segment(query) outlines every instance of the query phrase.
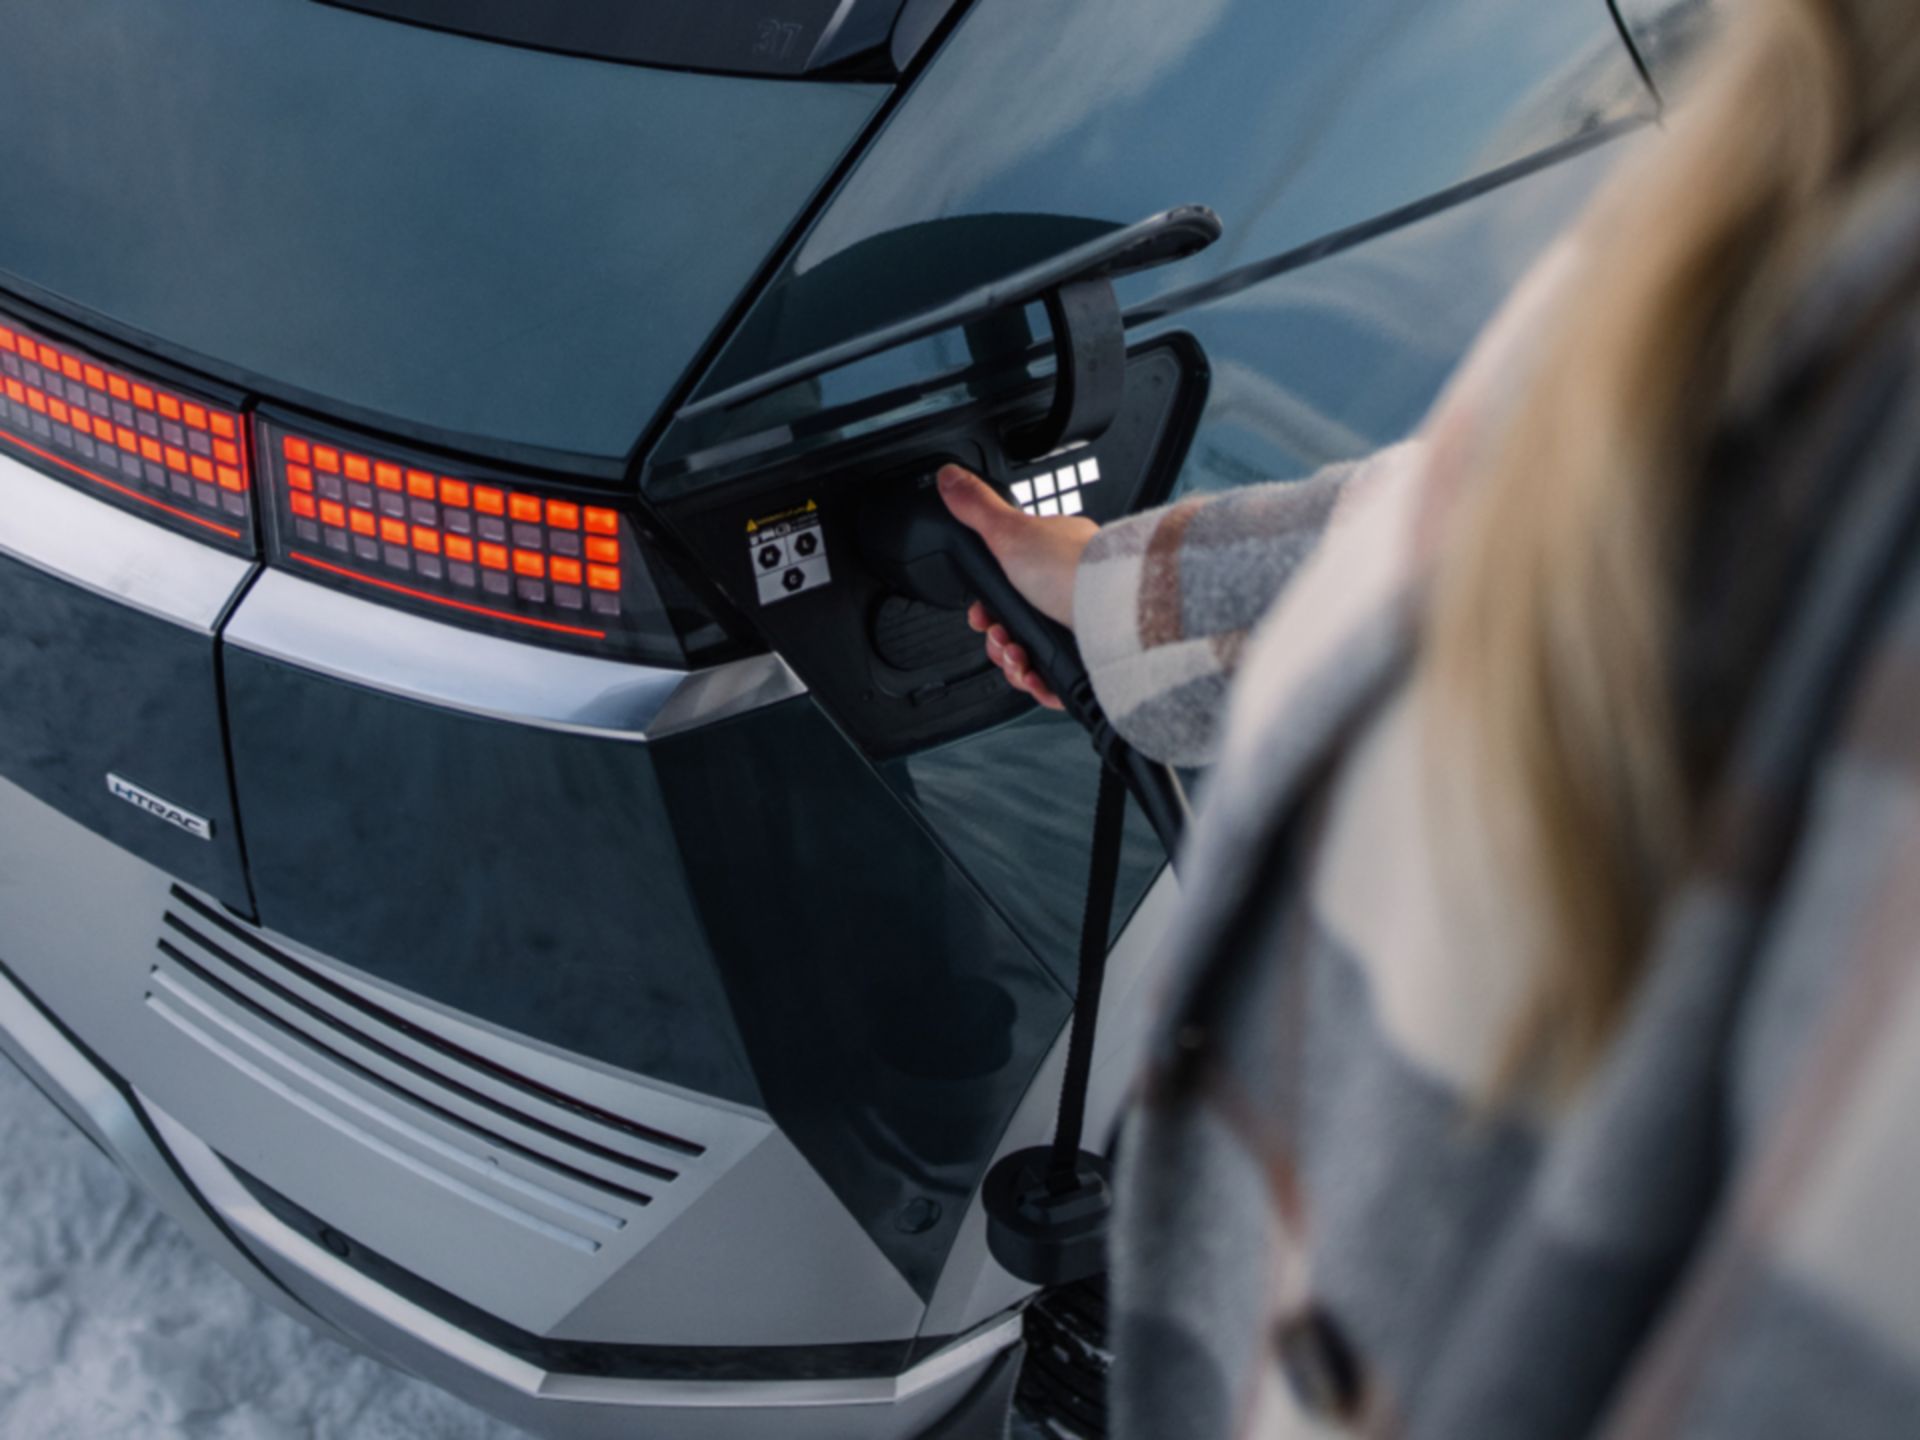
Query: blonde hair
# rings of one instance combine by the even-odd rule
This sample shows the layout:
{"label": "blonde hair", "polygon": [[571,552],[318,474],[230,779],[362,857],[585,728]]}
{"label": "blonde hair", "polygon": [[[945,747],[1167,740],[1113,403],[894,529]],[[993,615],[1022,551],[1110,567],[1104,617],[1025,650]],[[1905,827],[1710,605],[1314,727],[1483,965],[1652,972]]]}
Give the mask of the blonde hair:
{"label": "blonde hair", "polygon": [[1425,652],[1441,701],[1440,745],[1456,746],[1513,891],[1533,906],[1541,958],[1510,1039],[1504,1082],[1535,1071],[1562,1085],[1587,1073],[1614,1031],[1643,964],[1652,924],[1692,842],[1701,777],[1686,772],[1673,688],[1678,597],[1691,527],[1715,434],[1764,357],[1784,310],[1854,198],[1892,166],[1920,154],[1920,13],[1914,0],[1746,0],[1725,8],[1714,50],[1666,134],[1601,196],[1582,228],[1591,273],[1569,289],[1538,365],[1528,374],[1450,522]]}

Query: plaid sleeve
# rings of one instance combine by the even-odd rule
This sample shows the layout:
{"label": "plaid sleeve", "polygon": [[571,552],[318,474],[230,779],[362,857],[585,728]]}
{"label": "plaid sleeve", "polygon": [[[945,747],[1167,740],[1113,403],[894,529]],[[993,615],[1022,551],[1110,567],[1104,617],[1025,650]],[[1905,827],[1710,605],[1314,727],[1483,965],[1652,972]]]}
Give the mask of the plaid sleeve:
{"label": "plaid sleeve", "polygon": [[1105,526],[1090,545],[1077,572],[1074,603],[1075,631],[1101,705],[1120,733],[1140,751],[1167,763],[1198,767],[1215,759],[1227,694],[1247,638],[1330,527],[1348,495],[1371,473],[1388,467],[1417,445],[1411,441],[1363,459],[1333,465],[1304,480],[1268,484],[1187,500]]}

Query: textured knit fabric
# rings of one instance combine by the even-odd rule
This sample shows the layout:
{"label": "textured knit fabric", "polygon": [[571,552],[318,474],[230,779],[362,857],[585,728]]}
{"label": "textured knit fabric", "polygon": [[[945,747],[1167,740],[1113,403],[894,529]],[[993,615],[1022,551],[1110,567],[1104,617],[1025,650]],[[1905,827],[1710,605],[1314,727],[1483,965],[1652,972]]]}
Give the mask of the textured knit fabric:
{"label": "textured knit fabric", "polygon": [[[1185,503],[1103,530],[1076,581],[1076,625],[1107,712],[1137,746],[1183,763],[1216,762],[1181,872],[1186,899],[1162,975],[1163,1014],[1140,1106],[1124,1139],[1115,1261],[1115,1434],[1125,1440],[1357,1433],[1474,1440],[1532,1437],[1920,1437],[1920,316],[1898,312],[1865,354],[1828,345],[1920,259],[1920,184],[1854,235],[1783,336],[1764,429],[1739,486],[1758,498],[1816,497],[1803,555],[1775,569],[1788,596],[1740,672],[1713,691],[1715,769],[1702,844],[1656,926],[1643,980],[1598,1071],[1570,1102],[1487,1104],[1491,1064],[1531,973],[1527,933],[1489,848],[1430,774],[1419,641],[1437,520],[1488,417],[1529,353],[1530,320],[1575,262],[1557,256],[1414,442],[1306,482]],[[1699,656],[1757,612],[1706,563],[1680,653]]]}

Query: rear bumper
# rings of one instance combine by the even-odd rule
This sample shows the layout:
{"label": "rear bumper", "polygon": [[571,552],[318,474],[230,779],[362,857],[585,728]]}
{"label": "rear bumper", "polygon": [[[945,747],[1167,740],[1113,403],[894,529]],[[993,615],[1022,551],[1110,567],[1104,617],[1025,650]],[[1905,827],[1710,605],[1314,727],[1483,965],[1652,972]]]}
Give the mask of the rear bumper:
{"label": "rear bumper", "polygon": [[773,1437],[816,1440],[901,1440],[933,1433],[969,1436],[967,1428],[943,1429],[943,1416],[990,1436],[993,1411],[1002,1410],[1019,1353],[1019,1317],[1004,1317],[926,1357],[898,1375],[824,1380],[642,1380],[557,1372],[529,1364],[378,1284],[268,1211],[212,1148],[146,1096],[129,1087],[42,1009],[10,973],[0,972],[0,1048],[189,1235],[264,1301],[293,1317],[390,1361],[536,1434],[560,1437],[696,1440]]}

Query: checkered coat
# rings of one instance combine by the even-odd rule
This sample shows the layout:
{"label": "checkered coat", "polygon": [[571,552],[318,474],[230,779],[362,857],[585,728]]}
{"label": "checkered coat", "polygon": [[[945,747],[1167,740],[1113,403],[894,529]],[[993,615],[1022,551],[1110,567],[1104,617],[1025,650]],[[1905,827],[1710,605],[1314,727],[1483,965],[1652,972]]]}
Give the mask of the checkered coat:
{"label": "checkered coat", "polygon": [[1141,749],[1186,764],[1214,764],[1182,871],[1185,909],[1165,961],[1159,1034],[1123,1146],[1115,1272],[1114,1435],[1130,1440],[1360,1434],[1490,1440],[1512,1437],[1920,1437],[1920,319],[1910,304],[1884,319],[1869,350],[1834,354],[1832,337],[1908,283],[1920,254],[1920,182],[1863,223],[1780,338],[1779,362],[1704,503],[1699,560],[1685,595],[1680,700],[1721,748],[1701,845],[1657,925],[1644,978],[1598,1072],[1570,1103],[1487,1103],[1489,1064],[1531,973],[1527,944],[1486,839],[1437,814],[1420,728],[1430,699],[1416,663],[1435,533],[1471,436],[1529,350],[1530,315],[1580,264],[1563,250],[1515,303],[1418,440],[1305,481],[1182,502],[1102,531],[1076,581],[1077,629],[1107,711]]}

